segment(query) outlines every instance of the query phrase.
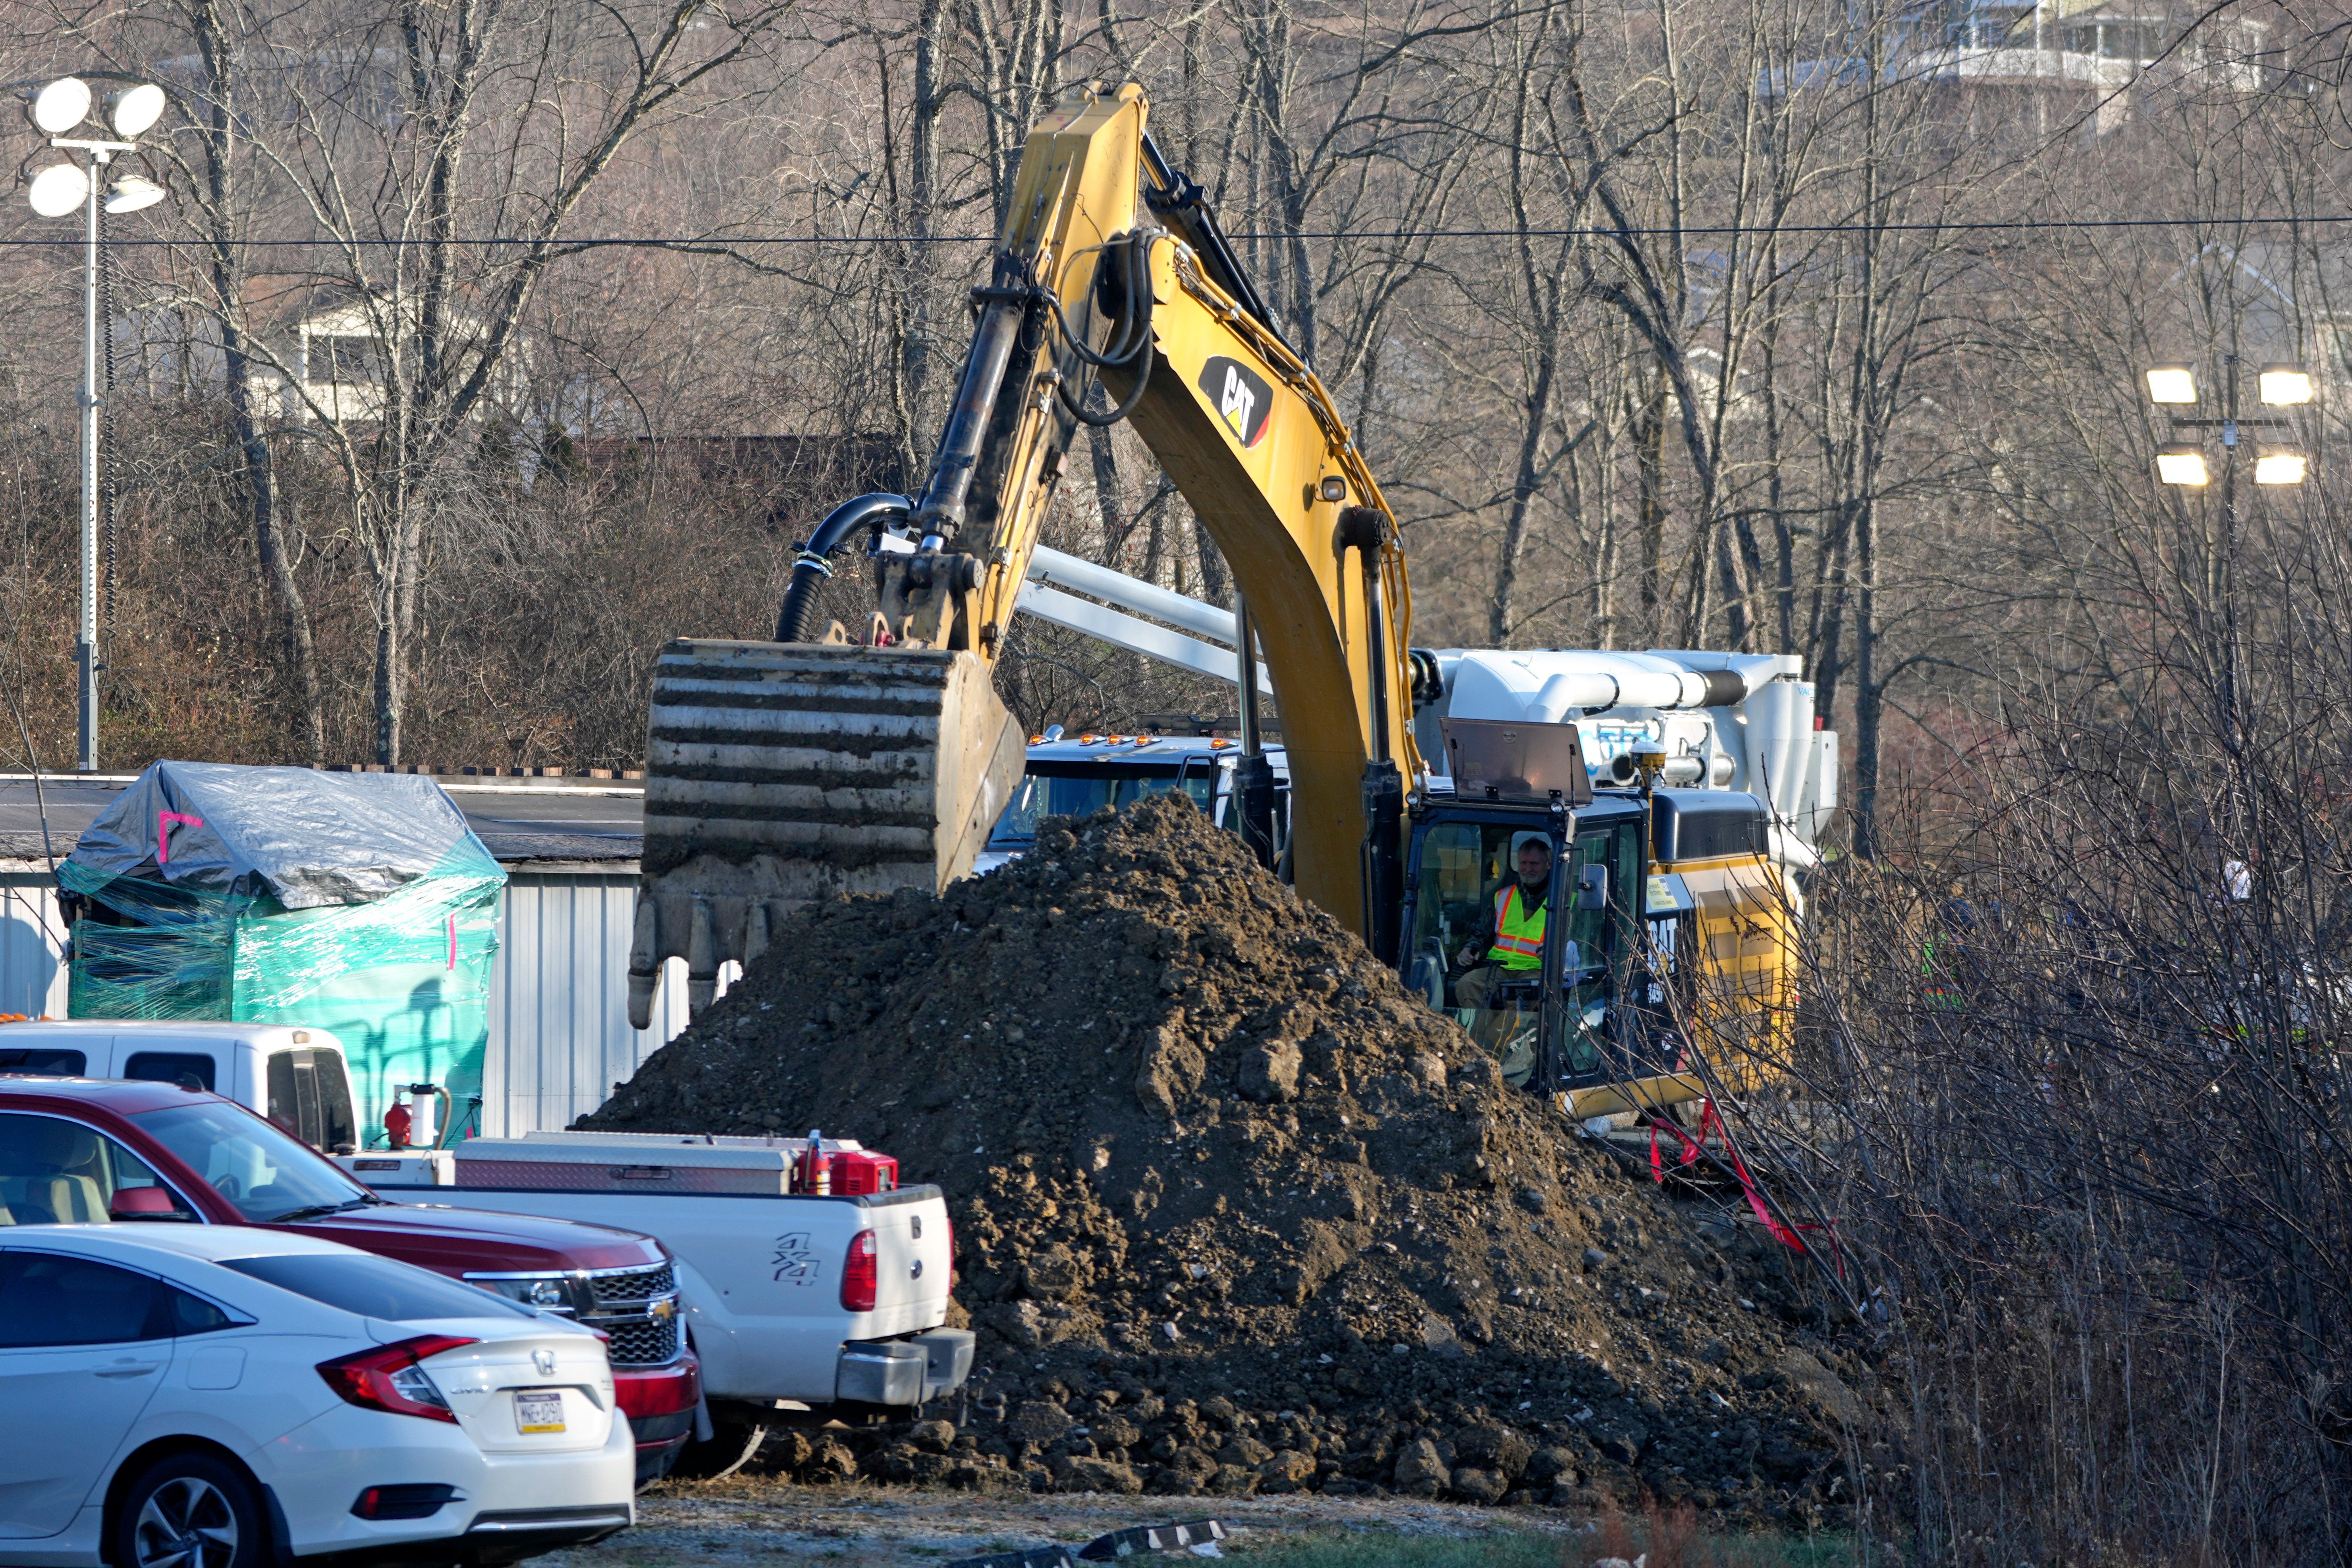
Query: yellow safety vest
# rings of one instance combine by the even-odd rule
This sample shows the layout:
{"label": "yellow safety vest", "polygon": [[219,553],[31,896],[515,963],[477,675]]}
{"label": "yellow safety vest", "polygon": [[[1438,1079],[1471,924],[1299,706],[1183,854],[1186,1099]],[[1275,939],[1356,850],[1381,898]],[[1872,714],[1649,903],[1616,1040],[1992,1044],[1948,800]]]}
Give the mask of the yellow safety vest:
{"label": "yellow safety vest", "polygon": [[1496,895],[1496,938],[1486,957],[1509,971],[1534,971],[1541,966],[1548,906],[1528,913],[1516,880]]}

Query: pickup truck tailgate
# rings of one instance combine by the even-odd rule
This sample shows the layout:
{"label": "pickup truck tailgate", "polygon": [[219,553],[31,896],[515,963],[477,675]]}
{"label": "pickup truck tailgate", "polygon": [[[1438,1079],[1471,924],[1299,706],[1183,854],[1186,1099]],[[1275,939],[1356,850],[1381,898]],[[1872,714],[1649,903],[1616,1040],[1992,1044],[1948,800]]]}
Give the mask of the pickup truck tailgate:
{"label": "pickup truck tailgate", "polygon": [[877,1272],[875,1310],[856,1316],[868,1323],[856,1337],[879,1337],[927,1328],[943,1321],[952,1277],[950,1229],[941,1204],[911,1204],[868,1208],[865,1216],[875,1236]]}

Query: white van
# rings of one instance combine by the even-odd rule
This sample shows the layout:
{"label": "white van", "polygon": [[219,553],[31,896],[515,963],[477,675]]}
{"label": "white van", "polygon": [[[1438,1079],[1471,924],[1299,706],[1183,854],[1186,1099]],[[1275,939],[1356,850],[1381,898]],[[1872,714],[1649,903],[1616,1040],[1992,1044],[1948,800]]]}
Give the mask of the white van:
{"label": "white van", "polygon": [[356,1120],[343,1055],[335,1035],[323,1029],[272,1024],[177,1020],[45,1020],[0,1025],[0,1075],[64,1076],[190,1083],[255,1110],[319,1150],[331,1153],[354,1152],[359,1144]]}

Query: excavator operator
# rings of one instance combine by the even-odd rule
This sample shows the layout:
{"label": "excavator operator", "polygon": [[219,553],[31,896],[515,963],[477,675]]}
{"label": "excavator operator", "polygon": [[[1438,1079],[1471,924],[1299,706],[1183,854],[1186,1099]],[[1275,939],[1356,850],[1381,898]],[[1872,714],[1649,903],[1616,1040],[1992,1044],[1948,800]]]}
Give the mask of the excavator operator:
{"label": "excavator operator", "polygon": [[1493,898],[1475,936],[1456,955],[1456,966],[1466,971],[1455,981],[1454,991],[1460,1006],[1486,1008],[1491,989],[1499,981],[1532,979],[1541,966],[1553,862],[1549,843],[1541,833],[1522,834],[1515,847],[1516,879],[1507,879]]}

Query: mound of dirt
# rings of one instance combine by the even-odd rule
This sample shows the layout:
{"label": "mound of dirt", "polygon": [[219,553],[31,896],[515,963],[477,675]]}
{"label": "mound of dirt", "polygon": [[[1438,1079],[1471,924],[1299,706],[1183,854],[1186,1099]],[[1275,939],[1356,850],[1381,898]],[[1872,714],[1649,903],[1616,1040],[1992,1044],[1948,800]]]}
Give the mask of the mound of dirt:
{"label": "mound of dirt", "polygon": [[935,1421],[873,1446],[794,1436],[788,1464],[981,1485],[1212,1494],[1318,1489],[1570,1503],[1641,1496],[1802,1516],[1838,1489],[1831,1434],[1864,1418],[1869,1368],[1837,1343],[1789,1258],[1721,1206],[1674,1202],[1524,1093],[1454,1024],[1409,996],[1353,935],[1301,900],[1178,796],[1044,826],[1032,856],[945,894],[829,900],[794,916],[740,983],[581,1126],[614,1131],[795,1133],[815,1126],[896,1154],[903,1181],[939,1183],[956,1212],[961,1301],[981,1333],[980,1364],[954,1431]]}

